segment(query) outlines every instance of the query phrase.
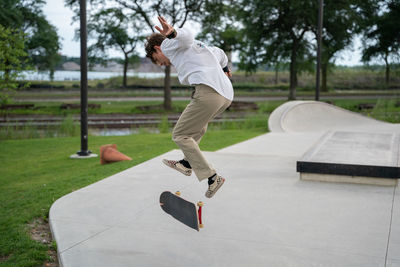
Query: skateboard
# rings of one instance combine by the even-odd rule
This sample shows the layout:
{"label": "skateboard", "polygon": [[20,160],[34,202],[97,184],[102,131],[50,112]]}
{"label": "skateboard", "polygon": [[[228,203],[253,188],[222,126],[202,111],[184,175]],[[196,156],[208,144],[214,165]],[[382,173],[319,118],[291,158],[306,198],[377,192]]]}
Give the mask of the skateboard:
{"label": "skateboard", "polygon": [[197,209],[195,204],[184,199],[180,197],[180,193],[179,191],[174,194],[169,191],[164,191],[160,196],[160,205],[163,210],[168,214],[169,214],[174,218],[184,224],[198,231],[203,227],[202,220],[201,215],[202,217],[202,209],[203,203],[198,201],[197,205],[199,208]]}

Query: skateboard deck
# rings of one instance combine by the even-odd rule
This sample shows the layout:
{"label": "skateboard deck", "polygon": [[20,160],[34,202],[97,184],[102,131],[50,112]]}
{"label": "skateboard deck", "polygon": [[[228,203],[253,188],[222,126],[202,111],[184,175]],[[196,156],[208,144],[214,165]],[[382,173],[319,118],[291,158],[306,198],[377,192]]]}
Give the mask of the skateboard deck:
{"label": "skateboard deck", "polygon": [[201,220],[201,209],[202,203],[200,202],[198,203],[199,207],[199,212],[197,209],[195,204],[186,200],[175,194],[169,191],[164,191],[160,196],[160,205],[163,210],[168,214],[169,214],[174,218],[184,224],[198,231],[199,231],[199,227],[202,227]]}

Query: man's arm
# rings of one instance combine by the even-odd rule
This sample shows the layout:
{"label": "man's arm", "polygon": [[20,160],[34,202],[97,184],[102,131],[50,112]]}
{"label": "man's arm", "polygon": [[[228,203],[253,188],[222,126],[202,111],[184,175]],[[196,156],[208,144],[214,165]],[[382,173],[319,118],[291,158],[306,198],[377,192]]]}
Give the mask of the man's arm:
{"label": "man's arm", "polygon": [[175,29],[169,24],[167,22],[164,17],[159,16],[158,18],[161,24],[162,28],[162,30],[160,27],[156,26],[155,27],[158,31],[168,39],[171,39],[171,41],[166,41],[168,44],[169,49],[176,49],[184,47],[189,47],[193,44],[194,40],[194,38],[192,34],[188,31],[184,29],[180,28],[179,29]]}
{"label": "man's arm", "polygon": [[228,58],[223,50],[217,47],[210,47],[211,52],[214,54],[221,66],[221,67],[227,76],[231,77],[232,76],[231,71],[228,66]]}

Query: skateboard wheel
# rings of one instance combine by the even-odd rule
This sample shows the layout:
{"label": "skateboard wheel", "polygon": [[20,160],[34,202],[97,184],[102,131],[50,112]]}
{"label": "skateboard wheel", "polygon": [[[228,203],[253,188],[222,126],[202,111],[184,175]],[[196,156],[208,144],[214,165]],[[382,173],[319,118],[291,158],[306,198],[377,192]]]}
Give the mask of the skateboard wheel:
{"label": "skateboard wheel", "polygon": [[175,194],[175,195],[180,196],[181,195],[180,191],[176,191]]}
{"label": "skateboard wheel", "polygon": [[197,206],[201,207],[205,204],[201,201],[199,201],[197,204]]}

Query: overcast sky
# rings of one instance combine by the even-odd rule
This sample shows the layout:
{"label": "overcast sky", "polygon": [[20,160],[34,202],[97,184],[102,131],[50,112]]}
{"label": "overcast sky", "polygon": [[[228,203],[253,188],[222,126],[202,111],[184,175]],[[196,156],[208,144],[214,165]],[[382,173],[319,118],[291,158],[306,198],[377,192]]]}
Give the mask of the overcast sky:
{"label": "overcast sky", "polygon": [[[74,30],[79,27],[79,23],[72,24],[73,13],[70,8],[64,7],[64,0],[48,0],[44,8],[44,13],[49,21],[53,25],[57,28],[58,33],[61,38],[61,45],[62,43],[61,53],[68,56],[79,57],[80,55],[80,46],[79,41],[74,41]],[[340,58],[336,60],[336,64],[353,66],[354,65],[360,65],[360,43],[357,39],[353,47],[353,51],[347,50],[341,53]],[[116,51],[110,51],[110,57],[122,57],[122,55]],[[144,49],[139,49],[139,54],[144,57]]]}

